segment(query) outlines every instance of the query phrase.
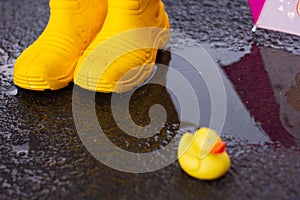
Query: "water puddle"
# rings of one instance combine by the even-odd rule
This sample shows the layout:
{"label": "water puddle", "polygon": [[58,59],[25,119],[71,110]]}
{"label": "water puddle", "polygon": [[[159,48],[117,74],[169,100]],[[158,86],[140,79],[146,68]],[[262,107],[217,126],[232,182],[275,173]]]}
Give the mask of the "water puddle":
{"label": "water puddle", "polygon": [[[240,99],[232,84],[222,70],[221,71],[222,80],[226,89],[227,107],[226,116],[223,130],[220,134],[223,136],[233,137],[237,137],[247,141],[250,144],[263,144],[270,141],[270,139],[266,133],[257,125],[244,104]],[[169,66],[176,69],[180,71],[185,75],[192,85],[196,86],[194,88],[199,100],[200,107],[201,107],[200,111],[201,119],[197,127],[205,126],[209,126],[210,119],[211,115],[211,99],[210,93],[212,92],[207,89],[207,85],[204,81],[204,77],[197,77],[193,71],[193,66],[188,63],[182,61],[182,58],[175,54],[172,54]],[[243,54],[239,54],[230,58],[227,57],[227,62],[233,62],[239,59]],[[208,49],[204,46],[208,53],[213,51],[213,49]],[[181,90],[185,89],[183,86],[177,85]],[[176,109],[179,110],[181,108],[175,105]],[[215,57],[213,59],[220,60],[219,58]]]}
{"label": "water puddle", "polygon": [[283,50],[278,50],[266,47],[258,47],[253,45],[250,53],[246,55],[239,61],[225,67],[224,68],[225,73],[234,86],[235,90],[257,125],[265,132],[272,141],[278,141],[287,147],[297,144],[299,145],[300,131],[299,86],[300,60],[300,56],[294,55]]}
{"label": "water puddle", "polygon": [[[251,144],[262,144],[273,141],[262,127],[260,123],[256,121],[247,108],[246,103],[242,101],[235,87],[227,76],[226,72],[221,71],[222,80],[225,86],[227,102],[227,109],[226,118],[223,131],[219,134],[230,137],[234,136],[245,140]],[[216,47],[216,44],[212,43],[213,44],[205,43],[201,44],[181,33],[175,33],[177,32],[171,34],[169,46],[171,51],[185,47],[196,46],[205,48],[205,49],[214,61],[224,68],[233,64],[237,64],[247,55],[251,52],[252,48],[251,44],[244,46],[237,51],[227,48]],[[184,74],[191,83],[193,85],[197,85],[195,92],[200,100],[201,114],[201,120],[198,126],[208,126],[211,114],[211,103],[210,94],[204,81],[205,77],[196,77],[191,64],[183,61],[183,59],[173,53],[172,55],[161,54],[159,58],[165,60],[169,58],[168,64],[170,68],[174,68]],[[183,86],[177,85],[182,90],[186,89]],[[195,130],[195,125],[189,128],[191,130]],[[175,106],[178,111],[181,108]],[[196,53],[191,50],[191,54]]]}

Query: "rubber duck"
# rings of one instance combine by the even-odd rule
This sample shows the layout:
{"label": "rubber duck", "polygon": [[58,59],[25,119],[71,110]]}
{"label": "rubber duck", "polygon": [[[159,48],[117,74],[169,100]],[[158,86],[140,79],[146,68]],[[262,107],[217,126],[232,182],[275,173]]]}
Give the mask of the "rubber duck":
{"label": "rubber duck", "polygon": [[221,177],[226,174],[230,167],[230,159],[225,149],[226,143],[222,141],[218,134],[213,130],[205,127],[197,130],[195,134],[187,133],[184,134],[181,139],[178,148],[178,161],[183,170],[188,174],[193,177],[198,179],[207,180],[212,180],[217,179]]}

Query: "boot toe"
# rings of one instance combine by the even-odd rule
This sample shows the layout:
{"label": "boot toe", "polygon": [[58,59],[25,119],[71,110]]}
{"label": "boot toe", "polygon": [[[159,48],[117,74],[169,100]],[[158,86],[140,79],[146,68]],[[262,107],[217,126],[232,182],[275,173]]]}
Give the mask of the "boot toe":
{"label": "boot toe", "polygon": [[62,88],[68,85],[69,82],[72,81],[74,67],[69,66],[75,66],[76,63],[74,58],[70,57],[69,54],[64,54],[50,48],[27,48],[16,61],[14,71],[14,83],[18,86],[26,89],[37,90],[42,90],[49,89],[54,90]]}

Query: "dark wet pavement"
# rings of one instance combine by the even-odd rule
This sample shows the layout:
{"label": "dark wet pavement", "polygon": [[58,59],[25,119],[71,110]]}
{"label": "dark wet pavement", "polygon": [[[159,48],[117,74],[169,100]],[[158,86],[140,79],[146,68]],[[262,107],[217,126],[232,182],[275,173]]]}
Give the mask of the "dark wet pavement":
{"label": "dark wet pavement", "polygon": [[[165,168],[154,172],[142,174],[131,174],[111,169],[95,159],[82,144],[75,127],[72,111],[72,99],[73,85],[58,91],[34,92],[15,88],[12,81],[13,63],[20,52],[36,38],[45,26],[48,16],[47,0],[37,1],[0,0],[0,7],[0,114],[0,199],[178,199],[300,199],[300,193],[300,106],[299,102],[300,96],[299,37],[259,29],[256,34],[251,33],[252,19],[246,0],[227,1],[208,1],[165,1],[166,6],[175,34],[171,41],[173,45],[201,43],[221,67],[227,98],[227,114],[222,136],[228,144],[227,149],[232,161],[232,166],[228,174],[220,180],[210,182],[196,180],[186,175],[176,162]],[[144,152],[159,149],[185,130],[179,130],[179,108],[175,98],[163,87],[156,85],[146,85],[136,91],[131,102],[131,118],[141,126],[149,123],[148,109],[154,104],[162,104],[167,111],[167,120],[160,132],[152,138],[140,140],[125,135],[114,123],[111,113],[111,94],[96,94],[96,110],[99,122],[104,128],[109,139],[115,144],[132,152]],[[159,54],[157,61],[182,71],[195,87],[201,109],[201,120],[198,126],[204,126],[209,123],[210,105],[208,92],[200,77],[195,77],[190,65],[184,63],[178,55],[166,51]],[[153,78],[164,78],[164,74],[158,74]],[[192,131],[196,126],[185,128]]]}

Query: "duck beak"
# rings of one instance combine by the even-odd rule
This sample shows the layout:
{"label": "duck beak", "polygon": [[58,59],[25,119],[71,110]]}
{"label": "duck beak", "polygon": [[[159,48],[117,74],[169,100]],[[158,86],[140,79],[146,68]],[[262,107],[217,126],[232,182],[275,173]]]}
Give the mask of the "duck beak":
{"label": "duck beak", "polygon": [[214,154],[223,153],[225,150],[225,146],[226,148],[227,143],[220,140],[215,144],[215,145],[210,152],[210,153]]}

